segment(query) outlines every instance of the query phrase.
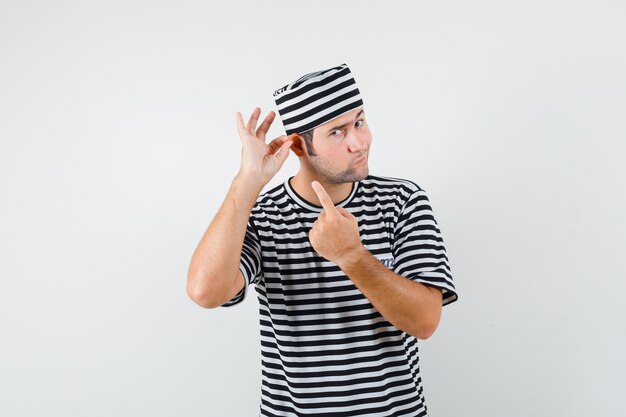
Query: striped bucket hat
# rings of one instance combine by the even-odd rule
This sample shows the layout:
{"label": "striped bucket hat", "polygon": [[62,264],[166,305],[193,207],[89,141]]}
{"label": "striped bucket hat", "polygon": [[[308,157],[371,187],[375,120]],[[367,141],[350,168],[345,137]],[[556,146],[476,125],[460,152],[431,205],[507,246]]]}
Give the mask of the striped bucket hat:
{"label": "striped bucket hat", "polygon": [[361,96],[350,70],[346,64],[328,69],[307,74],[295,81],[275,91],[274,96],[278,111],[287,135],[294,133],[304,133],[363,105]]}

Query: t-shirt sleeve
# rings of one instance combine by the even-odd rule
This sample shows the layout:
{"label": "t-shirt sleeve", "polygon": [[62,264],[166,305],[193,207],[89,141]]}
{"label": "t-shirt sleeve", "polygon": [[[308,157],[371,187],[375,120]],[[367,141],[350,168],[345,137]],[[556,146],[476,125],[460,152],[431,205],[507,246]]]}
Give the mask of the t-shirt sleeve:
{"label": "t-shirt sleeve", "polygon": [[247,225],[240,257],[240,264],[239,268],[244,278],[245,283],[241,291],[221,306],[228,307],[236,305],[243,301],[246,297],[247,289],[249,285],[258,283],[261,277],[261,247],[259,237],[250,218]]}
{"label": "t-shirt sleeve", "polygon": [[394,233],[393,253],[394,259],[394,272],[400,275],[423,284],[442,289],[443,300],[442,305],[446,305],[459,299],[454,285],[443,239],[439,228],[431,208],[429,200],[424,190],[420,189],[412,193],[399,214]]}

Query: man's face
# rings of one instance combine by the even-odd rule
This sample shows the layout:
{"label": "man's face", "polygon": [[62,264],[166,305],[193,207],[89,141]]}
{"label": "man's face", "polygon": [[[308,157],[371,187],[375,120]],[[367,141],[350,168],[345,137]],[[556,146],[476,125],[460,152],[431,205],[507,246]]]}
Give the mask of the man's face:
{"label": "man's face", "polygon": [[372,139],[371,133],[365,119],[363,108],[357,108],[314,129],[312,142],[316,155],[308,157],[311,164],[328,183],[342,183],[359,181],[365,178],[369,173],[368,162],[369,150]]}

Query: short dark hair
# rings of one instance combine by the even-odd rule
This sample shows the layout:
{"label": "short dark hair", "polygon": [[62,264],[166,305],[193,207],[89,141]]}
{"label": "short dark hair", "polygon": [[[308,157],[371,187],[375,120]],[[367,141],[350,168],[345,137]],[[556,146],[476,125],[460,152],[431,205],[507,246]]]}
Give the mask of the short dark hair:
{"label": "short dark hair", "polygon": [[304,140],[309,155],[312,156],[316,156],[316,154],[313,145],[313,137],[314,129],[312,129],[305,132],[299,133],[299,134]]}

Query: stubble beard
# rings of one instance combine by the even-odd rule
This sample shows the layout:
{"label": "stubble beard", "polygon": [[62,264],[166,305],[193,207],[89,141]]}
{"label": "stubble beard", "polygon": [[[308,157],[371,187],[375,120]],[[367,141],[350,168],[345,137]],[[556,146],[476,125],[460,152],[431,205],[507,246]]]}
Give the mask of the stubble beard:
{"label": "stubble beard", "polygon": [[317,156],[315,156],[310,158],[310,162],[324,180],[325,181],[330,184],[337,184],[360,181],[368,176],[369,170],[367,162],[362,165],[354,167],[350,167],[340,172],[336,172],[329,166],[325,160]]}

